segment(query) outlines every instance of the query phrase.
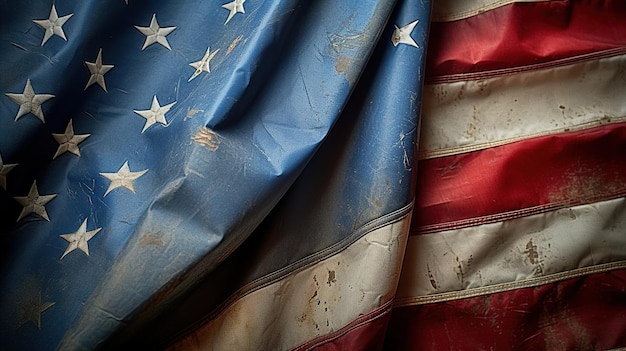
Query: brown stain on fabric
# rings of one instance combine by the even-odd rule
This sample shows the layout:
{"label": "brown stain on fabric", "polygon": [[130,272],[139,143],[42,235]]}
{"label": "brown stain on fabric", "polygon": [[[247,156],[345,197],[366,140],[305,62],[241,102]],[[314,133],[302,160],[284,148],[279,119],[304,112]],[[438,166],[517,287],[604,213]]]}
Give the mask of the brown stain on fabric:
{"label": "brown stain on fabric", "polygon": [[218,148],[220,143],[219,138],[217,133],[212,130],[205,127],[202,127],[197,133],[192,136],[192,141],[206,147],[211,151],[216,151]]}
{"label": "brown stain on fabric", "polygon": [[339,57],[336,62],[335,64],[335,68],[338,74],[345,74],[347,71],[349,67],[351,60],[349,57]]}
{"label": "brown stain on fabric", "polygon": [[583,162],[573,165],[563,173],[563,178],[567,181],[563,182],[556,182],[554,186],[548,186],[547,190],[548,198],[551,203],[562,203],[566,205],[575,205],[590,202],[600,201],[604,199],[623,194],[626,188],[626,178],[619,174],[609,174],[600,167]]}
{"label": "brown stain on fabric", "polygon": [[331,270],[328,270],[328,278],[327,283],[330,288],[332,285],[332,283],[336,283],[336,275],[335,271]]}
{"label": "brown stain on fabric", "polygon": [[523,252],[527,255],[527,256],[531,264],[535,264],[539,262],[538,261],[539,256],[537,250],[537,246],[533,244],[532,239],[527,242],[526,247],[526,251]]}
{"label": "brown stain on fabric", "polygon": [[436,291],[437,287],[437,284],[433,274],[431,270],[429,265],[427,263],[427,272],[430,283],[434,290],[435,289]]}
{"label": "brown stain on fabric", "polygon": [[540,274],[544,273],[543,272],[543,267],[541,258],[537,249],[538,247],[533,242],[531,238],[527,243],[525,248],[527,249],[522,253],[526,254],[527,257],[530,263],[535,266],[535,273]]}
{"label": "brown stain on fabric", "polygon": [[203,111],[205,110],[197,109],[188,108],[187,112],[184,119],[185,121],[189,119],[195,115],[196,114],[201,112],[205,112]]}
{"label": "brown stain on fabric", "polygon": [[320,303],[319,290],[319,284],[317,280],[317,276],[313,275],[311,287],[312,292],[308,302],[305,307],[305,310],[301,313],[297,315],[295,319],[298,323],[316,325],[314,319],[315,311]]}
{"label": "brown stain on fabric", "polygon": [[164,246],[164,243],[157,234],[153,233],[146,233],[140,237],[139,242],[140,246],[160,246],[158,247]]}

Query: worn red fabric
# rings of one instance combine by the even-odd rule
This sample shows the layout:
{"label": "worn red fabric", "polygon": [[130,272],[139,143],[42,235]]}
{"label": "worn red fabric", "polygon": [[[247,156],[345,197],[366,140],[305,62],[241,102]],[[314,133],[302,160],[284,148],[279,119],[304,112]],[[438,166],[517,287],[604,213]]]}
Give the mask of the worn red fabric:
{"label": "worn red fabric", "polygon": [[564,59],[569,57],[618,48],[623,48],[626,43],[626,21],[623,16],[626,11],[626,2],[598,0],[576,1],[563,0],[532,3],[516,3],[491,10],[466,19],[448,22],[432,22],[431,28],[426,68],[427,77],[512,68]]}
{"label": "worn red fabric", "polygon": [[418,171],[418,191],[411,230],[416,233],[447,229],[508,219],[546,211],[550,209],[599,201],[626,195],[626,122],[585,130],[535,138],[478,151],[433,159],[420,160]]}
{"label": "worn red fabric", "polygon": [[567,280],[555,283],[459,300],[394,309],[388,329],[386,344],[386,350],[547,350],[555,351],[566,350],[604,350],[626,346],[626,300],[626,270],[616,270]]}

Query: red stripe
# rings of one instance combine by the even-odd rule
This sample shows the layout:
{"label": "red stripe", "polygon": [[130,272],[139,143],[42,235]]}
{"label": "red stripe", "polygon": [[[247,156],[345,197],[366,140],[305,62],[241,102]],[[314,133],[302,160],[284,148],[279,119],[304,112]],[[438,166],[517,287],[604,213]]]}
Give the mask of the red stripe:
{"label": "red stripe", "polygon": [[441,303],[394,309],[389,326],[385,349],[392,350],[580,350],[603,350],[626,346],[626,269],[592,275],[541,286]]}
{"label": "red stripe", "polygon": [[333,333],[312,340],[301,346],[296,349],[298,351],[308,350],[329,351],[356,350],[381,350],[384,342],[387,327],[391,313],[391,308],[393,300],[389,302],[369,313],[360,317],[345,327]]}
{"label": "red stripe", "polygon": [[423,232],[448,229],[502,220],[564,207],[610,199],[626,195],[626,122],[586,130],[536,138],[474,152],[420,161],[418,167],[418,190],[415,209],[413,213],[412,232]]}
{"label": "red stripe", "polygon": [[592,0],[590,1],[556,1],[533,3],[520,3],[508,5],[462,20],[450,22],[435,22],[431,24],[426,69],[428,77],[508,68],[535,64],[593,52],[626,46],[626,0]]}

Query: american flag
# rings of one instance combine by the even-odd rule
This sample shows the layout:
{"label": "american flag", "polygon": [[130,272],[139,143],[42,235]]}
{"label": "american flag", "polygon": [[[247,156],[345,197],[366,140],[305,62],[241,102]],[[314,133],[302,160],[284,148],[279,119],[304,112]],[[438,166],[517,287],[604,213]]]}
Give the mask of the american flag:
{"label": "american flag", "polygon": [[165,2],[109,0],[88,2],[32,1],[0,2],[0,119],[0,178],[2,270],[0,277],[0,346],[9,350],[171,349],[176,350],[359,350],[380,349],[537,350],[608,349],[626,346],[626,69],[626,5],[619,1],[562,1],[440,0],[428,1],[334,1],[186,0]]}
{"label": "american flag", "polygon": [[[77,2],[61,0],[2,3],[1,116],[3,274],[1,280],[2,344],[11,349],[90,349],[137,342],[162,347],[172,343],[181,332],[232,304],[235,298],[315,267],[315,262],[345,250],[378,226],[370,223],[406,223],[412,197],[410,191],[421,81],[428,17],[428,3],[394,5],[393,1],[304,2],[288,1],[179,1],[175,2],[121,1]],[[360,316],[383,305],[389,313],[391,294],[384,300],[362,296],[346,315],[337,310],[344,301],[324,302],[328,318],[313,324],[295,305],[292,331],[277,328],[275,333],[290,335],[286,340],[233,334],[220,343],[226,348],[232,341],[281,349],[301,346],[347,327]],[[322,287],[349,289],[339,260],[317,280]],[[401,243],[390,260],[394,270],[399,269]],[[199,306],[195,295],[208,284],[212,287]],[[321,169],[302,173],[308,163],[321,163]],[[384,234],[406,238],[406,231],[395,229]],[[263,223],[270,212],[288,211],[289,218],[277,214]],[[333,125],[343,125],[338,137],[329,134]],[[317,212],[305,207],[307,197],[317,205]],[[378,62],[362,80],[368,61]],[[382,91],[392,92],[387,101],[377,100]],[[397,275],[380,289],[396,287]],[[353,139],[368,138],[368,143],[346,144]],[[385,188],[362,186],[384,181]],[[371,81],[372,87],[356,88],[363,81]],[[156,323],[168,317],[177,323]],[[293,209],[285,205],[293,197]],[[372,174],[373,168],[388,170]],[[378,101],[366,106],[365,99]]]}
{"label": "american flag", "polygon": [[617,1],[433,1],[420,136],[416,204],[393,314],[388,329],[387,348],[397,350],[607,350],[626,346],[626,161],[626,20],[626,3]]}

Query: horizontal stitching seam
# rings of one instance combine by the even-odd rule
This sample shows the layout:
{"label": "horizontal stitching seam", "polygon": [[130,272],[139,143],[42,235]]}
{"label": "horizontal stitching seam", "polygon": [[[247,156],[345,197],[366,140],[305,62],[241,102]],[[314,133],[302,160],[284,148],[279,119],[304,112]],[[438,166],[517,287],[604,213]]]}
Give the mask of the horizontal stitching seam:
{"label": "horizontal stitching seam", "polygon": [[483,287],[459,291],[455,291],[423,296],[397,299],[394,304],[394,308],[436,303],[485,295],[544,285],[560,281],[585,275],[607,272],[607,271],[626,268],[626,261],[619,261],[593,266],[580,268],[572,270],[524,280],[520,281],[504,283]]}

